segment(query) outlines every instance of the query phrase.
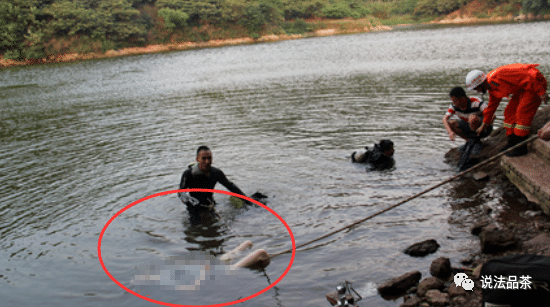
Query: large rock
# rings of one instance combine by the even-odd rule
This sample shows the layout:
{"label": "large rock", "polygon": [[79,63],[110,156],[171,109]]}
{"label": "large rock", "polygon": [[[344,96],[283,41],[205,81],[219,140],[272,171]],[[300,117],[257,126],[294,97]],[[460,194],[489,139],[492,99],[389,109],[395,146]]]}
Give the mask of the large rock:
{"label": "large rock", "polygon": [[487,221],[483,221],[475,223],[471,230],[471,234],[476,236],[480,236],[479,235],[483,229],[487,227],[490,223]]}
{"label": "large rock", "polygon": [[534,253],[538,253],[545,256],[550,256],[550,234],[544,233],[543,233],[523,243],[524,248],[528,252]]}
{"label": "large rock", "polygon": [[421,278],[422,274],[418,271],[413,271],[387,281],[381,285],[377,289],[381,296],[386,297],[399,296],[403,294],[410,288],[414,286],[418,283]]}
{"label": "large rock", "polygon": [[451,266],[450,259],[445,257],[440,257],[432,261],[430,268],[430,274],[435,277],[439,278],[443,280],[447,280],[451,275],[452,274],[452,270]]}
{"label": "large rock", "polygon": [[428,302],[431,306],[445,306],[449,304],[450,300],[448,294],[444,293],[443,293],[438,290],[432,289],[434,290],[429,290],[426,294],[426,298]]}
{"label": "large rock", "polygon": [[428,291],[433,289],[442,290],[444,286],[444,282],[436,277],[427,277],[419,283],[417,291],[417,295],[421,297],[425,296]]}
{"label": "large rock", "polygon": [[489,226],[483,229],[479,235],[480,239],[480,243],[482,252],[488,254],[493,254],[506,251],[517,247],[519,241],[511,232],[507,230]]}
{"label": "large rock", "polygon": [[452,297],[452,301],[453,305],[451,306],[466,306],[466,305],[469,301],[466,297],[462,296],[457,296],[453,298]]}
{"label": "large rock", "polygon": [[460,286],[457,287],[455,283],[453,282],[449,287],[447,292],[451,298],[455,298],[454,297],[466,295],[466,290]]}
{"label": "large rock", "polygon": [[437,241],[433,239],[429,239],[418,243],[416,243],[410,246],[406,249],[404,251],[405,254],[415,257],[422,257],[436,252],[440,246],[437,242]]}
{"label": "large rock", "polygon": [[423,300],[416,296],[414,296],[410,298],[404,301],[405,302],[401,304],[400,307],[418,307],[422,301]]}

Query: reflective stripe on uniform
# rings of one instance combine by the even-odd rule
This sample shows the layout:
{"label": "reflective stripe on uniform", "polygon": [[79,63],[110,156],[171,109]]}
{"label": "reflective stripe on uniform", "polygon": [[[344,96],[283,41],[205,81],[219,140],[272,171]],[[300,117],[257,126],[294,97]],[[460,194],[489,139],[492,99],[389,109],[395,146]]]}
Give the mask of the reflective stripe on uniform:
{"label": "reflective stripe on uniform", "polygon": [[516,124],[514,128],[517,129],[523,130],[530,131],[530,126],[525,126],[517,124]]}

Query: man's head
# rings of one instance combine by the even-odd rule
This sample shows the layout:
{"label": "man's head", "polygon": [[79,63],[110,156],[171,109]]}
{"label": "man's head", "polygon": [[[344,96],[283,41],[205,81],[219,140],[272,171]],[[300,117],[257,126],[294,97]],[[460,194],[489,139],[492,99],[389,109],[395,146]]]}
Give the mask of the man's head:
{"label": "man's head", "polygon": [[197,149],[197,153],[196,160],[198,162],[198,166],[201,171],[207,173],[209,173],[212,162],[212,154],[210,150],[207,146],[201,146]]}
{"label": "man's head", "polygon": [[388,157],[392,157],[394,153],[393,141],[385,139],[380,141],[380,148],[383,154],[384,155]]}
{"label": "man's head", "polygon": [[453,105],[457,107],[462,110],[466,110],[466,109],[468,105],[468,99],[469,99],[466,94],[466,93],[462,87],[455,87],[450,91],[449,96],[452,101]]}
{"label": "man's head", "polygon": [[472,70],[471,72],[467,74],[466,79],[466,85],[468,90],[474,90],[481,93],[485,93],[487,90],[487,76],[483,71],[479,70]]}

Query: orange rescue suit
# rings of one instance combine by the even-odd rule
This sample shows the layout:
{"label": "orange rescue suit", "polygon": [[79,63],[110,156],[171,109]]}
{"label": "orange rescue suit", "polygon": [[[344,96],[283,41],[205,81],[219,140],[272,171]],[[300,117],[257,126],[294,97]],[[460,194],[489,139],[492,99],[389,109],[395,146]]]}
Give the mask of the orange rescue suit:
{"label": "orange rescue suit", "polygon": [[532,120],[541,102],[541,97],[546,93],[547,81],[537,68],[538,64],[512,64],[500,67],[488,73],[487,80],[490,86],[488,107],[484,110],[484,122],[490,125],[494,114],[502,98],[512,96],[504,111],[504,125],[507,135],[528,136]]}

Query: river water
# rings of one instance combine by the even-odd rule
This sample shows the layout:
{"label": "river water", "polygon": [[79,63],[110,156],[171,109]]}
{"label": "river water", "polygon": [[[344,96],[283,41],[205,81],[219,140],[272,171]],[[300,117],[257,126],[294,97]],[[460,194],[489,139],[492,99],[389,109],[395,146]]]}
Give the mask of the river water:
{"label": "river water", "polygon": [[[450,102],[447,94],[452,86],[462,85],[467,72],[475,68],[487,70],[514,62],[536,62],[544,74],[550,77],[550,22],[417,29],[327,37],[108,59],[67,64],[5,69],[0,72],[0,171],[3,181],[0,191],[0,306],[156,306],[151,302],[132,295],[113,282],[99,264],[98,237],[110,218],[129,204],[155,193],[177,189],[182,171],[194,159],[197,146],[210,145],[216,165],[247,194],[259,191],[269,196],[267,205],[287,222],[298,245],[389,206],[455,174],[454,167],[443,162],[444,153],[462,142],[450,142],[440,120]],[[246,239],[273,254],[292,247],[288,230],[276,217],[261,207],[234,209],[226,195],[217,194],[218,209],[225,222],[200,226],[190,225],[186,211],[174,193],[145,200],[120,214],[106,229],[100,253],[108,272],[123,285],[149,299],[173,304],[213,305],[248,297],[272,284],[284,273],[291,260],[291,254],[275,257],[265,270],[226,271],[210,255],[228,251]],[[364,296],[361,306],[397,306],[403,299],[385,300],[376,294],[375,285],[408,271],[419,270],[427,277],[432,259],[447,255],[455,266],[478,245],[463,222],[484,206],[505,209],[511,202],[492,182],[481,182],[476,190],[458,180],[358,226],[297,252],[288,275],[268,291],[244,302],[242,306],[329,306],[324,296],[346,279]],[[383,172],[366,172],[364,166],[350,164],[350,154],[385,138],[395,143],[396,168]],[[137,285],[135,280],[147,267],[181,276],[196,277],[198,273],[190,258],[212,265],[214,276],[202,276],[195,290],[175,290],[165,283],[184,279],[163,276],[159,285]],[[424,258],[411,258],[401,252],[412,243],[433,238],[442,246],[438,252]],[[501,124],[503,106],[499,107],[497,125]],[[187,263],[187,270],[176,264]]]}

